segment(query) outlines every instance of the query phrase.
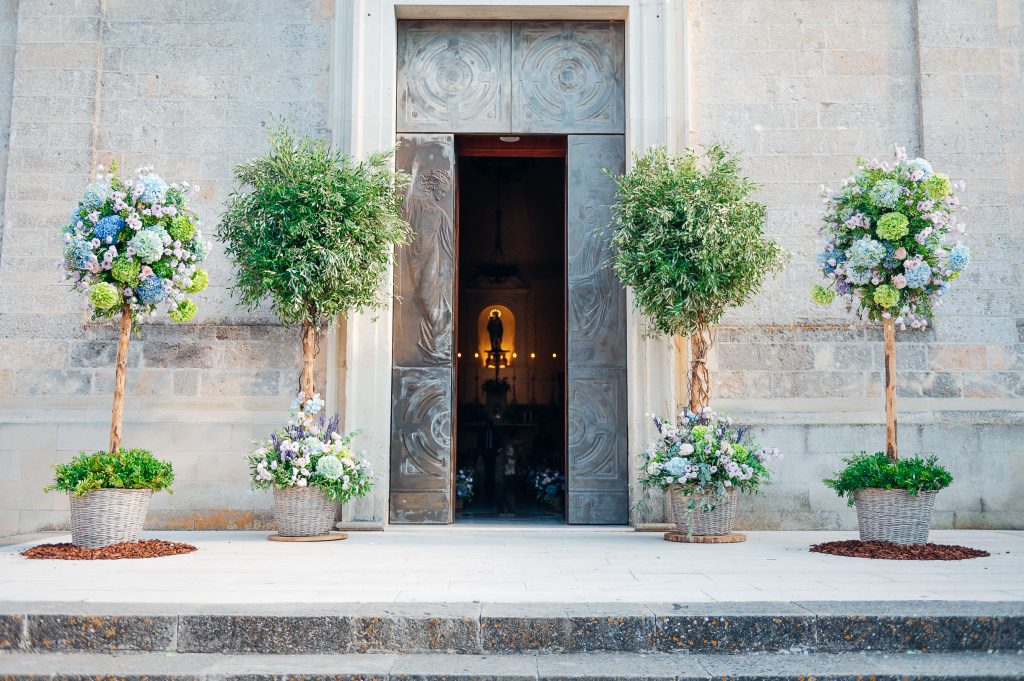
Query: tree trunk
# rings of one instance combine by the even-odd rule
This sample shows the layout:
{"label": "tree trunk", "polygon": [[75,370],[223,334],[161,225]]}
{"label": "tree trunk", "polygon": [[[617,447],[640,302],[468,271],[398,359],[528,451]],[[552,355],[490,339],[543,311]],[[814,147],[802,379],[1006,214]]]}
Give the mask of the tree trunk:
{"label": "tree trunk", "polygon": [[709,328],[703,323],[699,323],[694,333],[690,335],[691,353],[690,380],[690,402],[689,407],[691,411],[696,412],[709,404],[711,388],[709,372],[707,366],[707,359],[710,348]]}
{"label": "tree trunk", "polygon": [[897,445],[896,383],[896,361],[895,324],[894,320],[891,316],[883,319],[883,327],[885,366],[885,401],[886,423],[886,454],[893,463],[898,460]]}
{"label": "tree trunk", "polygon": [[309,399],[315,394],[314,387],[314,368],[316,349],[316,326],[314,322],[309,320],[304,320],[302,326],[302,359],[301,382],[301,389],[305,396],[305,399]]}
{"label": "tree trunk", "polygon": [[109,452],[115,455],[119,453],[122,439],[122,427],[124,406],[129,344],[131,331],[131,310],[128,303],[123,303],[121,310],[121,315],[119,331],[112,413],[109,443]]}

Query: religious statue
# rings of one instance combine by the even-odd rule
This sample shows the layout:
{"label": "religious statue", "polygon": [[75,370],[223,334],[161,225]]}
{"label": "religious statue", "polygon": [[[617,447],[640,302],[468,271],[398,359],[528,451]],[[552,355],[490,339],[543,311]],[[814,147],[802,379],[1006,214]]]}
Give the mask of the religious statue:
{"label": "religious statue", "polygon": [[491,343],[491,350],[496,356],[500,356],[502,350],[503,328],[503,324],[501,320],[501,312],[495,308],[490,313],[487,325],[487,330],[489,334]]}

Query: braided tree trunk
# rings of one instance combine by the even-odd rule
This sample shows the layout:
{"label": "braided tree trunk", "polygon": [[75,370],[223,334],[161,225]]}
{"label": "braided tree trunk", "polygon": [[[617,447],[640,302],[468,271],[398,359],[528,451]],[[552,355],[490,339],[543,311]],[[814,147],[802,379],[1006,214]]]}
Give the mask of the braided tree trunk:
{"label": "braided tree trunk", "polygon": [[121,310],[121,314],[115,375],[115,382],[109,444],[109,452],[113,455],[119,454],[122,438],[122,429],[129,347],[131,328],[131,310],[128,303],[123,303]]}
{"label": "braided tree trunk", "polygon": [[302,350],[301,387],[306,399],[312,398],[314,392],[314,369],[316,350],[316,326],[314,322],[307,319],[302,324]]}
{"label": "braided tree trunk", "polygon": [[895,324],[894,320],[891,316],[883,319],[884,354],[885,360],[885,402],[886,424],[886,453],[891,462],[896,462],[898,458],[897,445],[896,379],[896,357]]}
{"label": "braided tree trunk", "polygon": [[707,359],[711,345],[710,328],[701,321],[690,338],[691,351],[689,381],[690,402],[689,407],[691,411],[696,412],[709,404],[711,388],[710,377],[707,365]]}

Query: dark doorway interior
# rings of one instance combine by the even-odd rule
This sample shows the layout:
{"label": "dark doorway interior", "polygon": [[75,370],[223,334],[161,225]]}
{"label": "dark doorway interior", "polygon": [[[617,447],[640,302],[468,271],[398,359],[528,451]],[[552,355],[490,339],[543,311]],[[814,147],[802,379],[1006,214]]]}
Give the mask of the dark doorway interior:
{"label": "dark doorway interior", "polygon": [[524,137],[508,143],[496,138],[458,137],[457,302],[456,417],[456,518],[463,520],[514,520],[565,522],[565,290],[565,137]]}

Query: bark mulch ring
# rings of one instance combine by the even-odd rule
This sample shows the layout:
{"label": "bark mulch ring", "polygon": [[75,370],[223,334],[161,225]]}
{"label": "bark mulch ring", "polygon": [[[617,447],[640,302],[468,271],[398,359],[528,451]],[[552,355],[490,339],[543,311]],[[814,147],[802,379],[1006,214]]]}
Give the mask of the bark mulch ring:
{"label": "bark mulch ring", "polygon": [[848,540],[828,542],[811,546],[809,551],[820,553],[850,557],[895,560],[959,560],[990,556],[989,552],[956,545],[926,544],[905,545],[879,541]]}
{"label": "bark mulch ring", "polygon": [[194,545],[158,540],[143,540],[136,542],[128,542],[96,548],[79,547],[69,543],[43,544],[32,547],[22,552],[23,556],[30,559],[90,560],[105,560],[151,558],[191,553],[197,550]]}

